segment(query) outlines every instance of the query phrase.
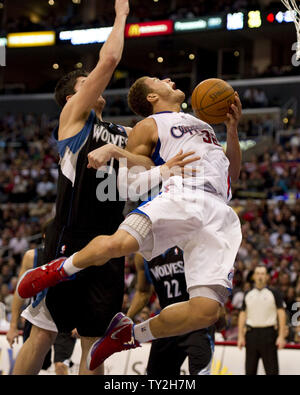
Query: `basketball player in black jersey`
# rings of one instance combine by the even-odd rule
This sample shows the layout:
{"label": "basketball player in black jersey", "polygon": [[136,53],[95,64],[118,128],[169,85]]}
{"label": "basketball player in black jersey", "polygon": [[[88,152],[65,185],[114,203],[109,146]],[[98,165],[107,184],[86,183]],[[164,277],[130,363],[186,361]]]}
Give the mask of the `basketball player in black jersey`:
{"label": "basketball player in black jersey", "polygon": [[[71,333],[59,333],[56,338],[54,345],[54,361],[55,373],[58,375],[68,375],[68,368],[66,361],[70,359],[74,350],[76,339]],[[19,332],[18,325],[19,318],[25,301],[19,297],[15,291],[12,306],[12,314],[9,329],[6,336],[7,340],[11,348],[15,341],[18,341]],[[34,249],[30,249],[24,254],[20,268],[19,277],[27,270],[31,269],[31,268],[40,266],[44,264],[44,246]],[[32,325],[29,321],[25,320],[25,324],[23,330],[23,343],[29,337]],[[44,360],[42,368],[46,370],[51,366],[51,351],[50,349]]]}
{"label": "basketball player in black jersey", "polygon": [[[184,272],[183,252],[177,247],[172,247],[163,254],[155,258],[149,262],[145,261],[140,254],[136,254],[135,259],[135,264],[137,272],[137,277],[136,292],[126,315],[133,319],[142,309],[148,303],[153,291],[157,294],[161,308],[164,308],[171,304],[185,301],[189,299],[189,295],[186,289],[186,284]],[[210,374],[210,370],[214,347],[214,327],[195,331],[184,335],[152,340],[152,344],[147,367],[147,375],[166,376],[178,376],[180,373],[180,368],[187,356],[188,357],[189,373],[193,375],[206,375]]]}

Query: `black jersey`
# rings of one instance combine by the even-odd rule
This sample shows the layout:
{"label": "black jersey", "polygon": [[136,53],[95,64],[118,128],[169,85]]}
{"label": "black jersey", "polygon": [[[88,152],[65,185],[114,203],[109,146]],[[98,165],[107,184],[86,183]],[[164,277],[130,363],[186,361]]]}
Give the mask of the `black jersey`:
{"label": "black jersey", "polygon": [[148,262],[144,260],[146,276],[149,282],[153,283],[156,292],[159,299],[160,305],[163,308],[171,304],[189,300],[189,295],[186,289],[186,284],[184,270],[183,254],[182,250],[177,247],[174,247],[169,249],[163,254],[155,258]]}
{"label": "black jersey", "polygon": [[[184,271],[183,251],[177,247],[169,248],[164,254],[162,254],[149,261],[144,260],[144,264],[146,277],[149,283],[152,283],[159,300],[162,309],[172,304],[190,300],[188,295]],[[194,334],[199,337],[200,341],[204,339],[205,344],[208,345],[213,343],[214,333],[214,325],[208,328],[204,328],[186,335],[176,337],[178,342],[184,341],[185,342],[195,344],[193,339]],[[159,339],[163,341],[168,339]],[[206,343],[208,339],[210,343]]]}
{"label": "black jersey", "polygon": [[126,147],[127,137],[124,127],[101,121],[92,110],[82,130],[73,137],[58,141],[58,128],[54,131],[54,136],[57,141],[60,158],[58,183],[57,187],[56,214],[55,222],[59,228],[66,228],[90,234],[111,234],[116,231],[121,221],[125,202],[119,200],[117,185],[117,177],[119,162],[112,158],[104,171],[87,168],[88,160],[88,153],[109,143],[114,144],[122,148]]}

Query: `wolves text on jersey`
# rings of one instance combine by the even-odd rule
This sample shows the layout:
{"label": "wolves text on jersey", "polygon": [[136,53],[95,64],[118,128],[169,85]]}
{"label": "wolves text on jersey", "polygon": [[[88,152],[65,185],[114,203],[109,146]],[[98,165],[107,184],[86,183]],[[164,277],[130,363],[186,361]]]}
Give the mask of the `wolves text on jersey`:
{"label": "wolves text on jersey", "polygon": [[104,126],[95,124],[97,125],[94,125],[93,134],[93,139],[95,139],[97,143],[99,139],[106,143],[110,143],[116,145],[120,147],[124,147],[125,146],[127,142],[127,136],[117,135],[109,132]]}
{"label": "wolves text on jersey", "polygon": [[167,263],[163,265],[155,266],[156,267],[150,269],[157,281],[161,278],[169,276],[173,276],[174,274],[183,273],[184,273],[184,265],[183,261],[178,261],[174,263]]}

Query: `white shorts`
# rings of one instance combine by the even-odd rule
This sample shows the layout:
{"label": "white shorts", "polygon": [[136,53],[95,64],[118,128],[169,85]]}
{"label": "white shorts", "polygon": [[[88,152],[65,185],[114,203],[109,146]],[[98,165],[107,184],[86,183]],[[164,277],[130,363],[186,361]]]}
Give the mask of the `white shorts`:
{"label": "white shorts", "polygon": [[[240,222],[238,217],[231,207],[226,204],[222,199],[208,192],[202,191],[182,190],[181,181],[175,180],[165,191],[150,201],[140,206],[129,215],[136,213],[146,215],[152,222],[151,244],[147,235],[145,242],[140,243],[140,252],[148,261],[163,253],[169,248],[178,245],[184,252],[185,276],[188,290],[194,287],[205,285],[220,285],[228,289],[232,289],[233,267],[242,238]],[[135,237],[135,232],[125,229]]]}
{"label": "white shorts", "polygon": [[39,304],[35,307],[33,307],[31,303],[22,313],[21,316],[31,323],[37,327],[54,332],[58,332],[56,325],[53,320],[48,309],[47,309],[44,297]]}

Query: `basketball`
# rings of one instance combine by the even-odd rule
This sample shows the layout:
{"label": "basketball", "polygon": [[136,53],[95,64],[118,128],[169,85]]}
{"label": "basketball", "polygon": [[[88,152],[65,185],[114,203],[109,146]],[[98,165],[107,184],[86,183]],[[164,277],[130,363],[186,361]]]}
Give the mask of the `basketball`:
{"label": "basketball", "polygon": [[230,111],[231,104],[234,103],[234,89],[225,81],[221,79],[211,78],[203,81],[197,85],[193,91],[191,102],[194,113],[200,119],[210,124],[219,124],[224,122],[227,118],[226,114]]}

